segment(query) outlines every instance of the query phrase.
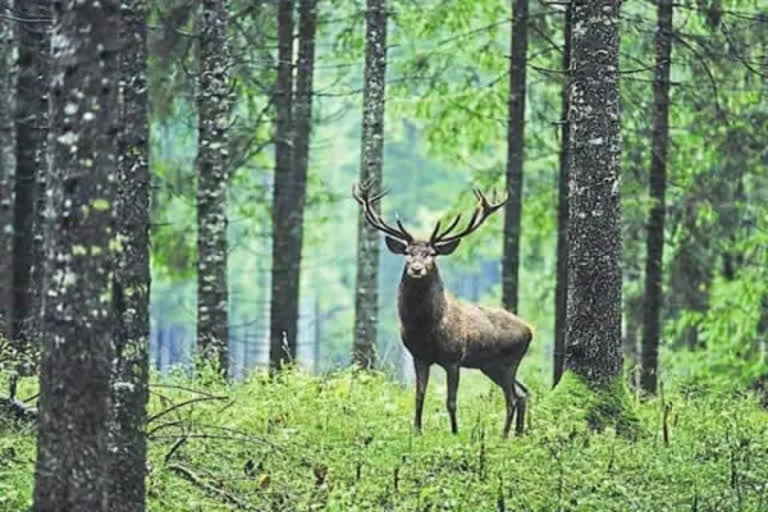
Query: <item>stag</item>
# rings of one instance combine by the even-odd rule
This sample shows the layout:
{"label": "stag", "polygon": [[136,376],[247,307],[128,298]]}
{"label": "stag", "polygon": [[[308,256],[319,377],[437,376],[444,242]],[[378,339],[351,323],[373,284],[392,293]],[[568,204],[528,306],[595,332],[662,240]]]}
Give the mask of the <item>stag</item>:
{"label": "stag", "polygon": [[507,438],[516,413],[515,431],[518,435],[522,433],[525,419],[527,390],[516,378],[518,367],[530,344],[533,334],[532,328],[522,319],[506,310],[473,304],[458,300],[446,291],[435,258],[453,253],[463,238],[478,229],[488,217],[503,206],[508,199],[497,201],[494,193],[491,202],[478,188],[473,191],[479,203],[465,227],[458,232],[454,232],[461,219],[461,213],[442,231],[439,220],[428,240],[417,240],[405,229],[399,218],[394,226],[385,222],[375,208],[376,202],[386,195],[386,191],[372,194],[373,180],[369,180],[353,188],[353,196],[362,208],[365,218],[371,226],[385,234],[386,247],[393,253],[405,256],[405,265],[399,285],[398,310],[402,342],[413,357],[416,377],[416,391],[414,425],[417,432],[421,432],[423,404],[432,364],[437,364],[445,369],[447,384],[447,407],[453,434],[458,432],[456,405],[460,368],[479,369],[502,389],[506,404],[506,419],[502,435]]}

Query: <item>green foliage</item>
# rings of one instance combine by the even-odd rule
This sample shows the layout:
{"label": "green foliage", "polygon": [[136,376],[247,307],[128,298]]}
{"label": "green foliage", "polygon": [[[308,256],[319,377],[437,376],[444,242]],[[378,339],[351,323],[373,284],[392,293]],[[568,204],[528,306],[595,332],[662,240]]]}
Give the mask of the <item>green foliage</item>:
{"label": "green foliage", "polygon": [[[678,351],[693,331],[713,355],[671,354],[662,361],[664,371],[679,375],[694,374],[743,383],[762,372],[751,353],[744,359],[742,347],[766,346],[753,322],[760,309],[755,282],[765,282],[754,247],[768,201],[765,82],[746,66],[759,70],[768,44],[766,25],[744,1],[725,1],[675,5],[676,38],[673,42],[664,295],[665,345]],[[391,3],[384,180],[393,192],[381,202],[386,216],[397,214],[418,233],[427,233],[435,221],[472,208],[470,186],[503,188],[506,159],[506,119],[511,8],[509,2],[464,0],[415,2],[397,0]],[[313,130],[302,262],[302,307],[316,307],[320,319],[312,324],[324,341],[320,351],[323,369],[345,365],[349,359],[354,302],[357,208],[348,191],[359,174],[364,9],[359,1],[337,0],[319,6]],[[150,66],[152,96],[153,246],[153,320],[173,319],[194,331],[195,191],[196,116],[194,103],[195,19],[186,1],[154,4],[150,22],[167,28],[152,31],[153,59]],[[235,61],[236,122],[232,128],[233,167],[229,190],[230,298],[234,339],[246,330],[253,345],[262,344],[269,284],[272,151],[272,113],[270,104],[276,55],[274,3],[231,2]],[[563,7],[532,2],[530,8],[520,304],[520,313],[537,326],[537,349],[524,363],[542,369],[541,380],[549,380],[554,278],[557,179],[561,112]],[[650,154],[655,8],[652,3],[629,3],[622,6],[621,68],[622,132],[622,258],[626,326],[637,331],[641,326]],[[450,289],[461,297],[490,304],[499,304],[502,218],[498,215],[439,265]],[[392,362],[400,347],[394,300],[402,262],[381,249],[379,350]],[[721,264],[727,255],[735,256],[735,279],[722,279]]]}
{"label": "green foliage", "polygon": [[[668,389],[664,398],[639,404],[626,398],[644,434],[633,441],[609,427],[600,431],[584,428],[575,411],[591,401],[577,383],[564,381],[575,403],[558,411],[551,407],[555,393],[534,385],[527,434],[501,440],[504,404],[500,391],[483,376],[467,371],[459,394],[460,434],[450,435],[442,379],[435,379],[427,397],[424,435],[415,436],[411,428],[413,393],[380,374],[346,370],[321,379],[290,371],[273,378],[258,373],[242,384],[228,388],[211,371],[205,385],[174,375],[153,382],[150,409],[149,511],[229,510],[250,507],[255,510],[497,510],[502,502],[505,510],[638,511],[677,510],[765,510],[768,477],[768,424],[765,413],[749,395]],[[34,428],[0,426],[0,510],[19,511],[30,505],[35,448]],[[171,406],[192,399],[201,400],[170,411]]]}

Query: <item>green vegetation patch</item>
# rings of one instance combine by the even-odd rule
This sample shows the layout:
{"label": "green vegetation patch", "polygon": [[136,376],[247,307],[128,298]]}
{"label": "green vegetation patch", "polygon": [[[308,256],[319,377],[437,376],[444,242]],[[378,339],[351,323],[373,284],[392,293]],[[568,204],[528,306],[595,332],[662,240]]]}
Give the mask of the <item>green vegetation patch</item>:
{"label": "green vegetation patch", "polygon": [[580,431],[586,426],[598,432],[612,427],[619,435],[632,439],[642,433],[642,427],[637,415],[637,408],[623,380],[619,379],[604,387],[593,387],[572,371],[566,371],[553,392],[549,393],[542,405],[556,420],[560,430],[565,426],[571,430]]}
{"label": "green vegetation patch", "polygon": [[[423,436],[412,432],[413,390],[376,373],[347,370],[321,378],[292,370],[272,379],[261,373],[231,387],[212,377],[193,381],[180,374],[152,379],[149,436],[148,510],[158,512],[256,510],[260,511],[311,510],[342,511],[382,510],[473,511],[485,510],[642,511],[715,510],[768,511],[768,414],[749,393],[733,394],[711,390],[694,394],[669,387],[664,398],[635,403],[627,393],[619,405],[568,376],[553,393],[532,384],[529,428],[524,436],[501,439],[505,403],[498,388],[477,372],[464,372],[459,393],[459,435],[450,435],[441,371],[435,372],[426,400]],[[0,422],[0,511],[25,511],[30,504],[34,482],[35,428]],[[24,381],[20,395],[34,394],[34,378]],[[630,425],[644,434],[630,438],[619,433]],[[632,420],[615,421],[633,409]]]}

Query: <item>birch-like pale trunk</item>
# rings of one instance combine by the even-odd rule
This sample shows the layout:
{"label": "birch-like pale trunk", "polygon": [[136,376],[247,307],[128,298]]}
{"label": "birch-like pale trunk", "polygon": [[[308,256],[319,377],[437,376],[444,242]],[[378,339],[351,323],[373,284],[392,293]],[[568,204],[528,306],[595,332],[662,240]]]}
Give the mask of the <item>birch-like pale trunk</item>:
{"label": "birch-like pale trunk", "polygon": [[227,272],[228,250],[227,227],[227,193],[230,159],[228,134],[233,103],[233,94],[230,83],[231,57],[227,32],[228,22],[228,0],[202,0],[201,5],[200,32],[200,68],[198,96],[197,100],[199,113],[197,214],[198,218],[197,264],[198,286],[197,321],[197,339],[199,352],[202,357],[216,363],[221,373],[227,376],[229,368],[228,338],[228,293]]}
{"label": "birch-like pale trunk", "polygon": [[[376,182],[370,194],[375,195],[379,190],[382,179],[384,120],[386,92],[387,46],[387,25],[388,17],[386,0],[368,0],[366,15],[365,58],[362,123],[360,184],[373,177]],[[353,360],[362,367],[371,368],[376,364],[378,309],[379,237],[377,231],[367,223],[361,210],[358,215],[357,275],[356,279]]]}

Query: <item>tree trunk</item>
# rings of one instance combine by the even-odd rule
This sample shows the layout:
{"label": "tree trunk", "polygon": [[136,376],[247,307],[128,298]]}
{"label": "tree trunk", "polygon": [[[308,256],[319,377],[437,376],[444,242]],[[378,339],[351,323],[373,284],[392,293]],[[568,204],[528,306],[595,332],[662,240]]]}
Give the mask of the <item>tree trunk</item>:
{"label": "tree trunk", "polygon": [[[16,169],[16,135],[14,115],[16,107],[16,83],[18,70],[16,60],[17,39],[16,34],[16,23],[6,18],[0,18],[0,254],[11,255],[13,250],[13,214],[14,198],[13,187]],[[12,259],[6,256],[0,259],[0,337],[9,337],[10,318],[12,306],[11,298],[12,280]],[[10,11],[14,6],[11,0],[4,11]]]}
{"label": "tree trunk", "polygon": [[673,11],[672,0],[658,0],[658,23],[656,35],[656,65],[654,87],[654,120],[650,174],[650,196],[653,202],[649,215],[647,228],[644,319],[641,355],[641,368],[640,385],[646,393],[657,393],[658,355],[660,332],[660,314],[662,302],[663,255],[664,239],[666,175],[668,140],[668,121],[669,99],[670,65]]}
{"label": "tree trunk", "polygon": [[[277,88],[275,101],[276,121],[275,164],[272,221],[273,230],[271,295],[270,306],[270,368],[277,369],[296,358],[298,313],[299,260],[290,258],[289,251],[294,243],[296,234],[291,232],[293,227],[294,209],[297,209],[293,168],[293,123],[292,114],[293,92],[293,35],[294,25],[293,16],[294,0],[279,0],[278,11],[278,53]],[[288,289],[297,291],[289,294]]]}
{"label": "tree trunk", "polygon": [[[30,343],[39,334],[40,296],[40,271],[42,263],[41,235],[36,228],[41,228],[36,220],[44,190],[37,190],[37,182],[45,183],[45,151],[48,128],[48,114],[47,91],[50,42],[47,32],[50,26],[47,22],[35,23],[20,23],[17,30],[19,45],[16,124],[16,161],[17,165],[15,187],[13,264],[13,313],[10,338],[20,346]],[[17,15],[24,19],[46,20],[51,14],[46,1],[35,0],[18,2]]]}
{"label": "tree trunk", "polygon": [[228,300],[227,267],[228,246],[227,233],[227,190],[229,170],[229,143],[228,132],[233,99],[230,83],[231,58],[227,31],[228,23],[228,0],[202,0],[201,5],[200,62],[200,73],[198,94],[199,130],[197,211],[198,215],[198,253],[197,270],[198,276],[197,341],[201,357],[217,364],[222,375],[227,376],[229,368],[228,339]]}
{"label": "tree trunk", "polygon": [[502,302],[505,309],[516,313],[518,309],[520,242],[523,178],[526,83],[528,0],[515,0],[513,5],[510,61],[509,66],[509,86],[508,109],[506,185],[509,198],[505,206],[504,236],[502,270]]}
{"label": "tree trunk", "polygon": [[569,103],[571,76],[571,59],[570,61],[572,22],[572,9],[570,4],[565,7],[564,20],[564,40],[562,62],[562,68],[565,72],[561,95],[561,142],[559,158],[558,197],[558,215],[556,262],[555,310],[554,331],[553,386],[557,385],[561,378],[564,370],[566,348],[566,316],[568,272],[568,218],[569,214],[568,193],[570,146],[570,138]]}
{"label": "tree trunk", "polygon": [[50,200],[55,214],[49,218],[51,238],[47,244],[45,297],[39,401],[40,416],[34,499],[34,511],[85,510],[95,512],[111,510],[108,504],[108,422],[110,406],[110,375],[113,357],[112,342],[111,276],[115,235],[112,230],[114,190],[117,174],[115,139],[118,132],[117,61],[122,48],[115,34],[120,33],[120,1],[114,0],[87,3],[68,0],[55,5],[55,33],[52,39],[52,109],[53,145],[50,149],[53,171],[50,181]]}
{"label": "tree trunk", "polygon": [[121,90],[121,110],[116,208],[116,230],[121,242],[121,251],[116,254],[113,286],[115,361],[112,389],[113,413],[111,428],[110,465],[110,503],[112,512],[144,512],[145,506],[146,441],[144,431],[148,393],[149,293],[150,289],[149,248],[149,221],[150,179],[148,163],[148,143],[149,139],[147,82],[146,7],[144,0],[123,1],[120,64]]}
{"label": "tree trunk", "polygon": [[[385,104],[387,56],[387,25],[388,17],[386,0],[367,0],[362,125],[360,183],[374,177],[376,183],[371,191],[374,196],[381,185],[382,172],[384,120]],[[375,367],[376,357],[378,306],[379,236],[377,231],[368,225],[361,210],[358,214],[357,272],[355,294],[355,312],[353,361],[366,369]]]}
{"label": "tree trunk", "polygon": [[568,284],[566,368],[591,385],[607,387],[616,381],[622,369],[621,342],[621,298],[619,177],[620,133],[618,76],[619,20],[620,0],[574,0],[572,14],[571,63],[573,76],[569,107],[570,133],[568,251],[569,280]]}

